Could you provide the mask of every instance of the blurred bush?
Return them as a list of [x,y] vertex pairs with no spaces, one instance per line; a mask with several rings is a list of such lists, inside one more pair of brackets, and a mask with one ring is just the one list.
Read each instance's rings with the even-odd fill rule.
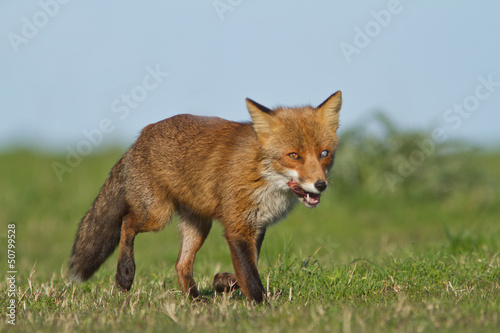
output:
[[447,202],[464,202],[477,208],[483,205],[498,202],[499,175],[491,172],[495,167],[488,168],[487,163],[493,163],[493,159],[489,158],[487,153],[465,142],[448,140],[440,143],[433,139],[431,131],[404,131],[397,128],[393,122],[382,113],[375,113],[370,119],[357,127],[341,131],[340,140],[341,144],[337,152],[333,176],[335,185],[339,187],[339,192],[356,194],[365,193],[383,196],[407,196],[413,199],[417,198],[433,200],[438,199]]

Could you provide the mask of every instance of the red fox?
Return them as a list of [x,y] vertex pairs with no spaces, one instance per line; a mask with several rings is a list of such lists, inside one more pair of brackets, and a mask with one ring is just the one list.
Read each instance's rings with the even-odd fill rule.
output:
[[179,284],[183,292],[194,298],[201,297],[193,277],[193,268],[195,257],[211,229],[212,219],[218,219],[223,225],[225,238],[230,250],[235,273],[218,273],[212,282],[216,292],[229,291],[240,288],[249,301],[261,302],[267,297],[256,264],[267,227],[284,218],[298,201],[311,208],[319,205],[321,193],[327,188],[327,175],[333,164],[338,142],[337,132],[342,98],[339,90],[317,107],[308,106],[291,108],[281,107],[270,109],[246,98],[246,104],[253,122],[234,122],[215,117],[204,117],[185,114],[171,117],[145,127],[136,141],[114,166],[95,201],[80,223],[73,248],[69,265],[72,278],[78,281],[88,280],[119,244],[119,253],[115,282],[123,290],[130,290],[135,274],[134,239],[140,232],[161,231],[175,212],[180,216],[179,227],[182,238],[180,251],[175,265]]

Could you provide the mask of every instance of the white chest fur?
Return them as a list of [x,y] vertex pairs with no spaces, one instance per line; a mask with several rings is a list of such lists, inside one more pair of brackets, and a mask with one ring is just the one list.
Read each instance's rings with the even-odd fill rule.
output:
[[279,175],[268,175],[265,176],[268,181],[266,185],[256,191],[254,198],[257,204],[256,208],[252,215],[254,224],[255,223],[260,227],[267,227],[277,222],[285,217],[292,209],[298,201],[297,197],[288,187],[286,177]]

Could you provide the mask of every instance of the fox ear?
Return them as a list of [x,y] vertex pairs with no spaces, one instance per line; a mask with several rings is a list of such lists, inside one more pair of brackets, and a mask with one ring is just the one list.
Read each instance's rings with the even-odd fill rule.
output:
[[253,121],[253,126],[259,138],[263,139],[268,136],[271,130],[271,127],[275,120],[272,115],[272,110],[248,98],[247,97],[246,102],[247,108]]
[[324,118],[328,124],[337,130],[339,123],[339,113],[341,108],[342,102],[342,96],[341,91],[337,91],[337,92],[333,94],[317,107],[316,109],[320,116]]

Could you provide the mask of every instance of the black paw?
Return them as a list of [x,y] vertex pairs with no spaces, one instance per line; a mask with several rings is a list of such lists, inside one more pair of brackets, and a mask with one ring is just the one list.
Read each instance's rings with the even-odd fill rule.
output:
[[130,290],[134,279],[135,273],[135,262],[123,260],[118,263],[117,270],[115,277],[115,281],[117,286],[121,289],[125,291]]
[[231,292],[240,288],[237,282],[236,275],[231,273],[219,273],[214,276],[213,285],[213,287],[215,291],[220,293],[225,292]]

